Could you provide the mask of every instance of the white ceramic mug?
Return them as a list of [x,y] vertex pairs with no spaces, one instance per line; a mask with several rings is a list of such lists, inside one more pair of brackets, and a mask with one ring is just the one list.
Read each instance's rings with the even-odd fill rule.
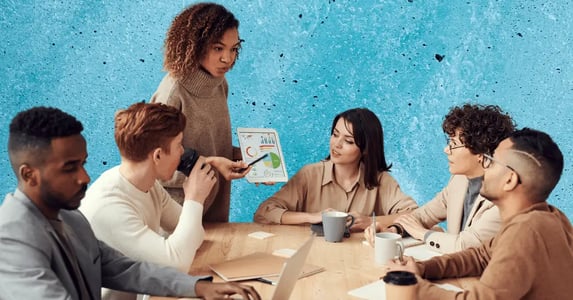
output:
[[404,246],[402,241],[402,237],[395,233],[386,232],[376,233],[375,240],[375,245],[374,249],[375,253],[375,260],[376,264],[380,265],[384,265],[390,260],[395,258],[395,257],[403,255]]

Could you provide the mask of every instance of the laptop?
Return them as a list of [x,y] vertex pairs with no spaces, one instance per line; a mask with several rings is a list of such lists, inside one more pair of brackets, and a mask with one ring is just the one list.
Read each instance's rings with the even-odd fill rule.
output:
[[282,269],[271,300],[288,300],[301,273],[314,239],[315,235],[311,235],[311,237],[291,256],[285,262]]

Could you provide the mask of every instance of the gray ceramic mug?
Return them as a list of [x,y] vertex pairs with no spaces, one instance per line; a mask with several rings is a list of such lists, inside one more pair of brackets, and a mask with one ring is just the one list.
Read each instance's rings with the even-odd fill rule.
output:
[[325,240],[329,242],[341,242],[343,238],[345,231],[349,229],[354,223],[354,217],[348,213],[335,211],[331,211],[322,213],[322,221]]

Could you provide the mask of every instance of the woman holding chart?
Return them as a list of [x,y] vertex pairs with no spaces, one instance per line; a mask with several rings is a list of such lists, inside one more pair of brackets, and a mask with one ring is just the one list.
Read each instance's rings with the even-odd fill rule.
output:
[[[227,102],[228,86],[225,75],[233,67],[238,56],[241,43],[238,30],[239,22],[224,6],[212,3],[197,3],[187,8],[175,17],[169,29],[165,43],[164,67],[168,74],[163,78],[150,102],[159,102],[178,108],[185,116],[187,121],[183,137],[183,147],[195,149],[201,156],[217,156],[226,158],[231,161],[242,159],[239,148],[232,146],[231,121]],[[219,173],[216,185],[204,204],[204,222],[227,222],[229,215],[231,179],[243,178],[248,172],[240,171],[246,165],[225,174]],[[181,186],[185,179],[183,173],[177,172],[172,179],[163,183],[172,197],[180,202],[184,198]]]
[[276,193],[260,205],[254,216],[255,222],[270,224],[288,224],[321,223],[323,211],[333,210],[347,212],[355,217],[355,222],[350,230],[361,231],[372,223],[371,215],[374,211],[378,223],[390,225],[398,214],[415,209],[417,205],[413,199],[402,192],[397,182],[389,173],[391,165],[387,164],[384,152],[383,130],[380,121],[372,111],[364,108],[354,108],[341,113],[334,118],[331,131],[329,156],[324,160],[305,166],[296,174]]

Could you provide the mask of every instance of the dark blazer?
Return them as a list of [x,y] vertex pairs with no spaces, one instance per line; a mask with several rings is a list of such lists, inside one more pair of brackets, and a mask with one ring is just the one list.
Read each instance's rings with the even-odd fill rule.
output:
[[[55,231],[50,223],[31,200],[17,189],[14,194],[8,194],[0,208],[0,299],[80,299],[72,279],[66,268],[65,258],[60,251],[59,240]],[[168,267],[163,267],[149,263],[136,261],[123,255],[97,239],[83,215],[77,210],[70,211],[62,210],[59,215],[72,247],[77,255],[80,267],[87,282],[91,299],[101,299],[101,287],[153,295],[195,297],[195,283],[201,279],[209,279],[209,277],[193,277]]]

